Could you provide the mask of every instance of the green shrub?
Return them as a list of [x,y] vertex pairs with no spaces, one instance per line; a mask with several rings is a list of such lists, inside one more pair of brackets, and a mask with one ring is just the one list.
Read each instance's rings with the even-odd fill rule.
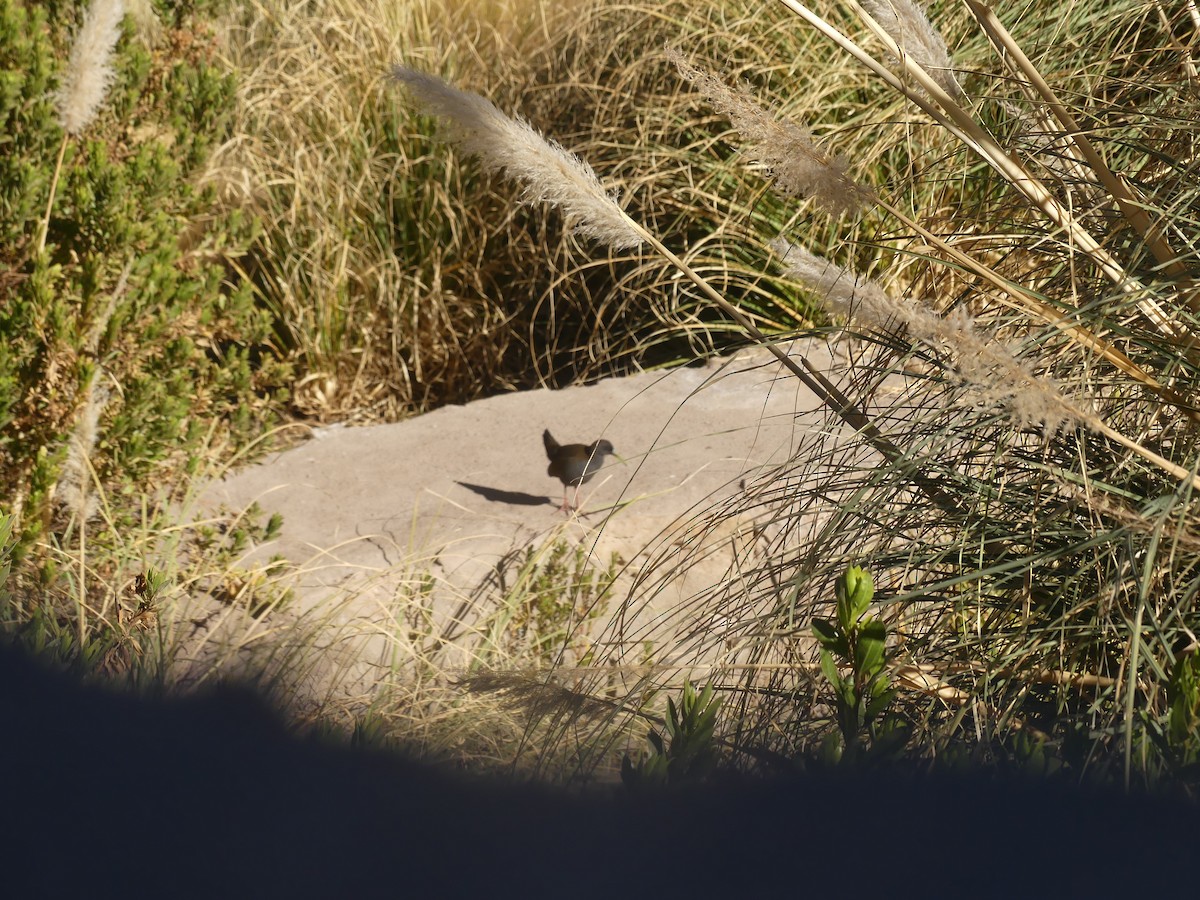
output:
[[203,164],[223,133],[234,95],[234,78],[217,63],[212,29],[194,14],[195,4],[158,4],[167,25],[154,36],[143,34],[126,15],[111,60],[113,81],[92,122],[77,134],[67,134],[54,96],[66,79],[71,45],[84,14],[85,3],[29,4],[0,0],[0,270],[0,503],[17,514],[22,555],[39,538],[91,514],[86,497],[101,486],[117,517],[192,455],[205,452],[202,441],[213,425],[243,438],[267,419],[286,373],[271,347],[271,324],[246,287],[230,277],[232,262],[254,236],[254,223],[237,215],[208,216],[213,191],[199,183]]

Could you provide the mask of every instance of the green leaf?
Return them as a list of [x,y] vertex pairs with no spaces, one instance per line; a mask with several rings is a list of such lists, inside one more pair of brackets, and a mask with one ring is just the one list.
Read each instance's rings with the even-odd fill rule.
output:
[[869,696],[876,697],[887,691],[890,681],[886,674],[880,674],[870,681],[870,685]]
[[691,709],[694,705],[696,699],[694,685],[689,681],[684,683],[682,693],[682,700],[681,705],[682,709],[686,711]]
[[860,567],[852,566],[839,579],[836,586],[838,620],[844,632],[851,632],[858,621],[867,610],[873,596],[873,581],[869,573]]
[[651,784],[664,785],[669,781],[669,760],[664,756],[655,756],[647,759],[640,770],[643,780]]
[[[867,704],[864,715],[867,721],[873,720],[882,712],[883,712],[896,696],[896,691],[886,689],[875,695],[872,700]],[[871,693],[875,694],[875,684],[872,685]]]
[[912,730],[908,724],[897,717],[888,717],[881,725],[872,745],[872,755],[877,757],[890,756],[899,752],[904,748],[911,736]]
[[836,688],[841,684],[842,680],[832,655],[829,650],[823,650],[820,663],[822,672],[830,683]]
[[655,729],[651,728],[647,735],[647,739],[652,746],[656,754],[660,755],[664,754],[664,743],[661,736]]
[[880,620],[872,618],[861,625],[855,649],[855,668],[861,680],[868,680],[883,670],[886,646],[886,627]]
[[841,635],[834,623],[827,619],[819,618],[812,619],[812,628],[814,635],[823,647],[832,649],[832,645],[836,643]]
[[720,707],[720,701],[708,704],[698,718],[695,728],[695,733],[699,735],[705,735],[706,739],[711,736],[715,725],[715,718]]
[[859,698],[856,693],[854,683],[850,678],[839,679],[835,686],[835,692],[843,705],[850,708],[857,707]]
[[840,734],[836,733],[830,733],[821,743],[818,753],[819,758],[829,764],[836,764],[840,761],[842,754],[842,740]]

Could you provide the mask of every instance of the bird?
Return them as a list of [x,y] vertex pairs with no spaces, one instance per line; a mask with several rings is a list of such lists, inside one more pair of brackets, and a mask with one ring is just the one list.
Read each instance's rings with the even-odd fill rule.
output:
[[591,444],[558,444],[547,428],[542,435],[547,456],[550,462],[547,472],[549,476],[560,479],[564,487],[563,503],[559,510],[569,513],[573,507],[567,500],[567,491],[570,486],[575,486],[574,501],[577,505],[579,487],[590,480],[597,470],[601,469],[605,455],[616,455],[613,446],[608,440],[600,439]]

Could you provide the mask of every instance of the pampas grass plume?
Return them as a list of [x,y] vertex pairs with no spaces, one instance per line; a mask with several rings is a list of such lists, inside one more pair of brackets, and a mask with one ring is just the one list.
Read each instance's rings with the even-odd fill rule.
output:
[[404,85],[426,111],[443,119],[448,124],[450,136],[489,171],[505,174],[523,185],[525,201],[544,202],[559,207],[572,230],[618,250],[638,246],[643,240],[615,199],[608,194],[589,165],[554,141],[544,137],[525,121],[508,117],[483,97],[453,87],[437,77],[396,65],[392,71],[393,79]]
[[712,107],[726,117],[749,144],[752,156],[768,168],[777,187],[785,196],[809,198],[835,214],[856,210],[869,196],[848,175],[845,157],[828,155],[816,145],[811,131],[761,107],[745,87],[728,85],[714,75],[688,63],[676,48],[667,48],[666,55],[682,76],[702,94]]
[[94,119],[114,78],[111,62],[112,53],[120,34],[124,8],[124,0],[93,0],[87,11],[72,48],[65,78],[56,96],[60,124],[69,135],[76,136],[83,132]]
[[1095,429],[1101,424],[1095,416],[1064,396],[1050,379],[1037,375],[992,336],[980,331],[971,316],[959,309],[944,318],[930,309],[894,298],[875,282],[863,279],[804,248],[778,238],[770,246],[780,257],[788,274],[811,289],[831,313],[888,329],[899,323],[905,326],[911,336],[940,351],[950,352],[958,361],[958,375],[981,392],[983,401],[1002,403],[1021,426],[1038,424],[1051,434],[1070,424]]
[[87,387],[83,406],[77,418],[75,427],[67,443],[67,453],[55,491],[55,498],[63,506],[75,513],[81,523],[89,520],[96,511],[95,497],[90,495],[92,465],[90,460],[98,438],[100,418],[110,399],[110,392],[101,381],[103,370],[97,367]]
[[932,25],[920,7],[912,0],[861,0],[862,7],[892,38],[898,47],[924,69],[947,93],[956,98],[962,97],[964,93],[953,73],[953,65],[944,40]]

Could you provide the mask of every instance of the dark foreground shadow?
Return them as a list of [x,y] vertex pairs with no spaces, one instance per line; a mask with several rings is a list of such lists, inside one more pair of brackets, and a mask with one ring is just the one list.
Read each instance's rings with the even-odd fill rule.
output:
[[554,503],[553,499],[544,495],[533,495],[522,492],[510,491],[462,482],[455,482],[459,485],[483,497],[489,501],[517,505],[530,506],[550,504]]
[[6,897],[224,898],[459,897],[583,898],[788,897],[1075,897],[1191,895],[1198,826],[1193,809],[1163,801],[1088,793],[1042,784],[937,779],[821,777],[634,799],[623,795],[582,797],[526,786],[454,777],[408,760],[291,737],[270,710],[250,694],[226,689],[202,698],[162,701],[118,695],[48,672],[19,653],[0,649],[0,770],[5,778],[0,830],[0,879]]

